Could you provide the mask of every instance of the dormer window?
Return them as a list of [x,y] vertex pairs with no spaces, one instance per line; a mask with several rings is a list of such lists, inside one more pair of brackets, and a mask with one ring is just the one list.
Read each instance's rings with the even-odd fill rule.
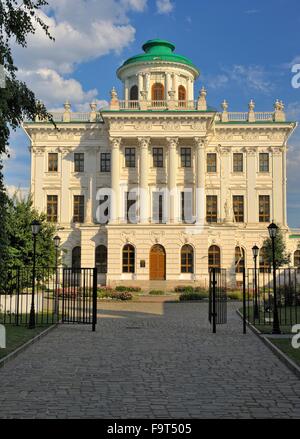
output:
[[164,88],[163,84],[159,83],[154,83],[152,86],[152,101],[163,101],[164,99]]

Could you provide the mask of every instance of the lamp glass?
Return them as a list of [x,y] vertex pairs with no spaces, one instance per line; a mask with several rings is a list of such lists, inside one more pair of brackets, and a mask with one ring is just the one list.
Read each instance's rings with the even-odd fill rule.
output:
[[37,220],[33,220],[31,224],[32,232],[33,235],[37,235],[39,232],[41,227],[41,223]]
[[271,223],[268,227],[269,234],[270,238],[275,238],[277,233],[278,226],[275,223]]
[[55,246],[56,247],[58,248],[60,244],[61,238],[57,235],[53,238]]
[[258,246],[254,245],[256,246],[253,246],[252,250],[253,254],[253,257],[256,258],[258,256],[259,250]]

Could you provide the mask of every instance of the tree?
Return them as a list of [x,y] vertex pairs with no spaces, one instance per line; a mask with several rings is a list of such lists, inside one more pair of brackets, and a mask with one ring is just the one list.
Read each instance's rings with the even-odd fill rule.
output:
[[5,210],[8,204],[8,200],[3,182],[3,176],[2,172],[3,166],[3,155],[8,153],[7,148],[9,141],[10,130],[18,128],[26,118],[33,119],[37,116],[41,119],[53,121],[52,117],[41,102],[37,101],[33,92],[27,87],[25,83],[17,80],[16,75],[18,69],[14,62],[11,49],[11,42],[14,40],[19,45],[25,48],[27,44],[27,39],[30,34],[34,34],[36,29],[35,26],[41,26],[48,37],[53,40],[49,32],[48,26],[43,22],[38,13],[41,8],[49,3],[44,0],[23,0],[22,2],[18,0],[0,0],[0,66],[4,66],[5,78],[5,87],[0,89],[0,213],[0,264],[5,253]]
[[[278,227],[277,234],[275,240],[275,256],[276,264],[277,268],[290,263],[290,255],[286,250],[286,246],[283,234],[281,229],[279,228]],[[272,238],[268,238],[264,241],[263,246],[265,250],[266,257],[270,265],[271,267],[273,262],[272,242]]]
[[31,223],[34,219],[38,219],[41,223],[41,229],[36,239],[36,263],[37,267],[55,267],[55,248],[53,240],[56,230],[55,225],[51,224],[46,221],[46,215],[43,213],[38,213],[32,206],[32,201],[30,197],[26,199],[21,199],[15,194],[10,201],[7,214],[7,226],[8,246],[6,260],[7,268],[18,267],[25,267],[33,265],[33,240],[32,236]]

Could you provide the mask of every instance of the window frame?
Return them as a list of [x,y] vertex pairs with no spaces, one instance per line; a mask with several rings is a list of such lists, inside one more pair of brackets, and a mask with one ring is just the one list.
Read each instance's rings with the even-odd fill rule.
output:
[[[77,194],[73,195],[73,223],[84,223],[85,217],[85,199],[84,195],[80,195]],[[78,201],[79,199],[79,203]]]
[[211,245],[208,250],[208,268],[209,270],[215,268],[220,270],[221,266],[221,250],[219,246],[215,245]]
[[[108,251],[107,246],[103,245],[105,244],[101,244],[95,247],[95,266],[97,269],[97,273],[100,274],[106,274],[107,272],[107,259]],[[103,260],[103,256],[104,254],[104,258]]]
[[[207,173],[214,174],[212,173],[217,173],[217,155],[216,153],[208,152],[206,155],[206,169]],[[213,163],[210,163],[210,160],[213,156],[214,158]]]
[[[244,154],[239,152],[235,152],[234,154],[233,152],[233,173],[243,173],[244,171]],[[241,165],[241,169],[240,170],[239,165]],[[237,162],[235,159],[237,159],[238,158]]]
[[[259,172],[262,173],[269,173],[270,171],[270,154],[266,152],[260,152],[259,155]],[[263,157],[267,157],[267,160],[265,161],[264,162]],[[264,165],[264,164],[267,163],[267,166],[265,170]]]
[[[191,168],[192,166],[192,151],[191,147],[181,147],[180,149],[180,153],[181,167],[184,168]],[[188,151],[188,155],[187,153]]]
[[100,172],[106,173],[107,172],[111,172],[111,153],[109,152],[101,152],[100,155]]
[[82,152],[78,152],[74,153],[74,172],[79,173],[83,173],[84,171],[85,166],[84,159],[84,153]]
[[131,244],[125,244],[122,249],[122,273],[129,273],[134,274],[135,272],[135,249],[133,245]]
[[[271,199],[270,195],[259,195],[258,203],[259,223],[268,223],[270,222],[271,208]],[[261,208],[263,207],[268,206],[268,212],[261,212]],[[268,203],[263,202],[263,198],[266,200],[268,200]]]
[[190,244],[186,244],[181,247],[180,255],[180,259],[181,273],[184,274],[193,274],[194,272],[194,249]]
[[[58,172],[58,153],[54,152],[49,152],[48,155],[48,172],[55,173],[53,172]],[[55,163],[56,165],[56,166],[52,166],[56,169],[51,169],[51,166],[52,165],[53,165],[53,160],[52,160],[55,155],[54,165]],[[50,155],[52,159],[50,161]]]
[[[218,196],[216,195],[206,195],[206,222],[209,223],[217,223],[218,221]],[[209,209],[209,204],[215,208],[213,209]]]
[[153,147],[152,149],[153,167],[156,168],[163,168],[164,166],[164,151],[163,147]]
[[[245,210],[244,199],[244,195],[233,195],[232,202],[234,217],[236,223],[244,223],[245,221]],[[240,209],[240,206],[242,206],[242,209]],[[238,209],[236,212],[236,208]]]
[[[58,195],[54,194],[47,194],[47,222],[53,223],[57,223],[58,221]],[[51,200],[50,201],[50,196],[53,199]],[[49,213],[49,210],[51,210],[51,213]],[[55,199],[55,203],[54,201]],[[54,210],[54,214],[53,212]]]
[[136,148],[134,147],[125,147],[124,155],[125,157],[125,167],[128,168],[135,168],[136,166]]

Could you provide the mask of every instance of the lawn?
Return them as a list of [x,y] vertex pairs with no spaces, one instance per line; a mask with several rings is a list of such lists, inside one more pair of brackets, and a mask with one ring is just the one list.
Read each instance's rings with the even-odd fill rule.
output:
[[270,341],[298,365],[300,366],[300,348],[296,349],[293,348],[291,344],[291,340],[290,338],[288,339],[269,339],[269,341]]
[[46,324],[45,326],[36,327],[35,329],[28,329],[28,327],[23,325],[21,326],[5,325],[6,331],[6,349],[0,349],[0,359],[4,357],[40,333],[47,328]]

